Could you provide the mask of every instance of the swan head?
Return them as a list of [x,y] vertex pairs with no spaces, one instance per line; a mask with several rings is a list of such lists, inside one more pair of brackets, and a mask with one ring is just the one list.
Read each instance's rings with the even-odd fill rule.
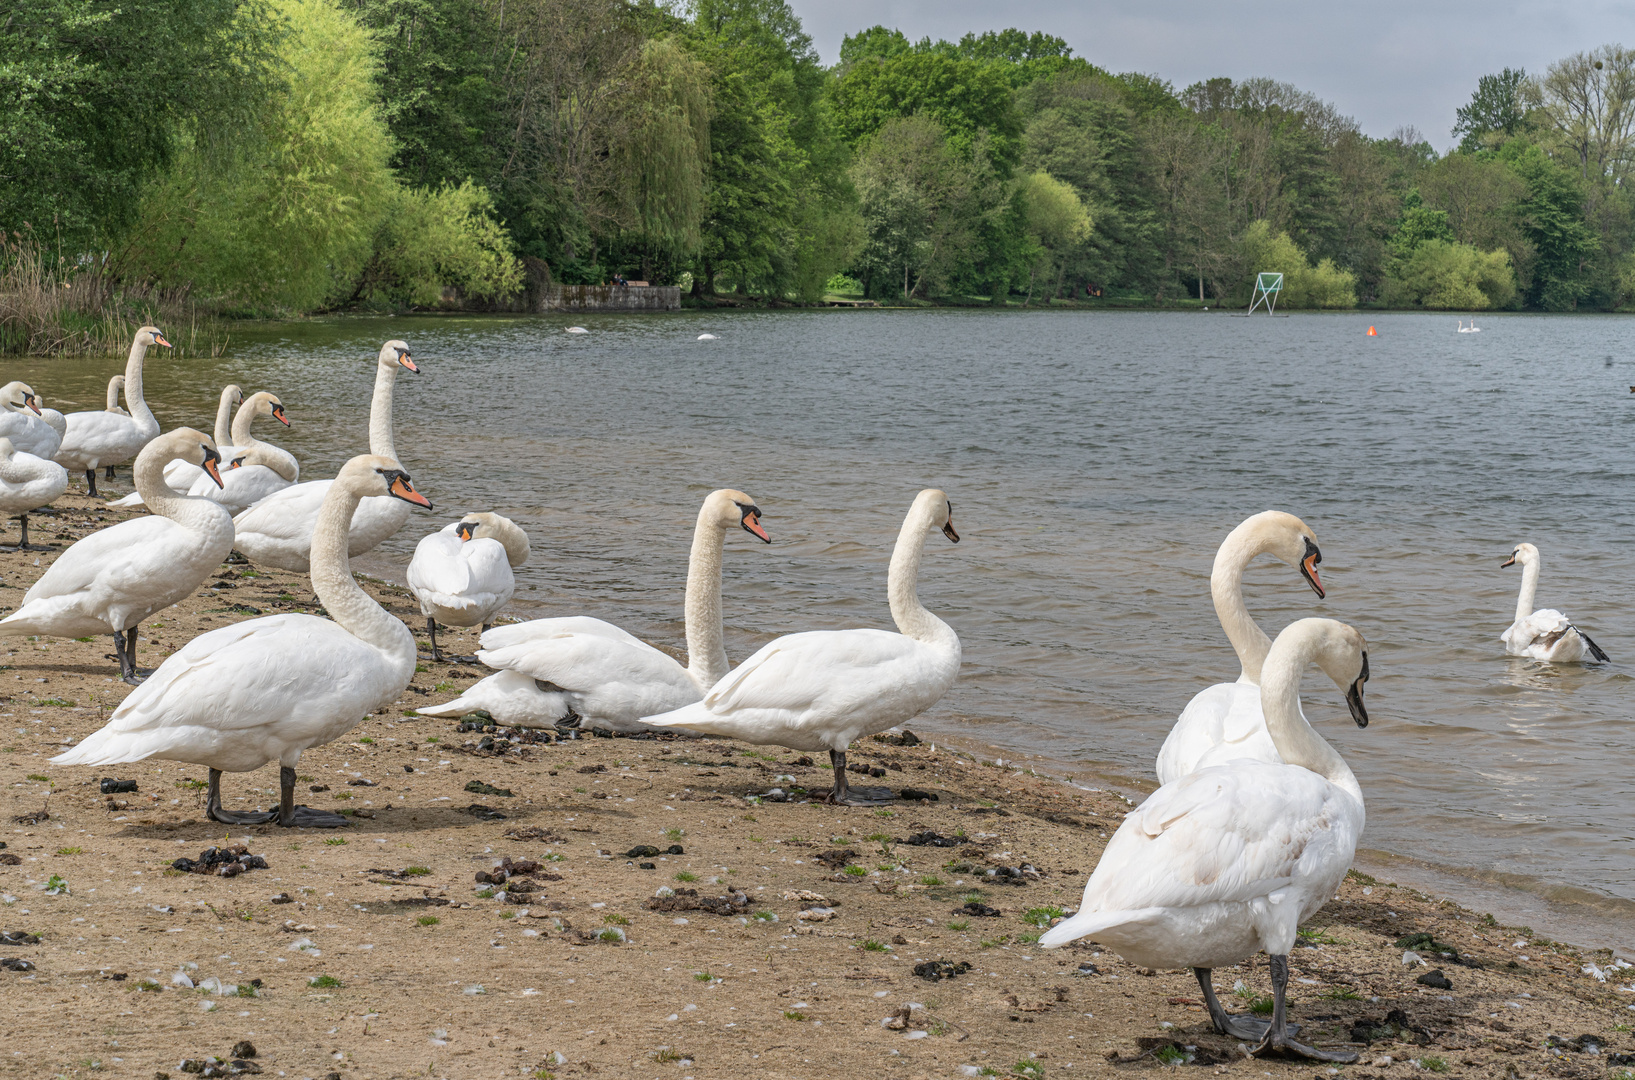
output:
[[176,429],[152,441],[140,456],[147,457],[150,449],[164,461],[180,459],[203,469],[220,488],[223,484],[220,472],[221,457],[212,439],[200,431],[186,427]]
[[926,531],[939,530],[952,542],[958,543],[960,538],[952,523],[952,510],[951,503],[946,494],[941,489],[924,489],[917,496],[910,515],[920,514],[926,518]]
[[167,348],[174,347],[157,327],[147,325],[140,328],[135,335],[135,343],[145,347],[157,345]]
[[421,371],[414,362],[410,354],[410,350],[405,342],[396,339],[385,342],[381,349],[378,358],[378,363],[384,367],[395,368],[400,366],[409,371],[417,374]]
[[336,483],[345,485],[347,489],[363,497],[391,496],[429,510],[433,508],[432,503],[415,490],[410,476],[393,458],[381,455],[360,455],[349,460],[336,476]]
[[0,388],[0,403],[10,411],[19,412],[30,410],[37,415],[41,413],[37,396],[29,385],[20,381],[13,381]]
[[1334,620],[1322,619],[1305,619],[1293,624],[1283,632],[1303,624],[1322,624],[1313,628],[1318,634],[1319,641],[1312,659],[1344,693],[1352,717],[1358,727],[1367,727],[1369,720],[1364,703],[1364,686],[1369,677],[1369,669],[1366,642],[1361,633],[1351,626]]
[[258,465],[267,467],[287,481],[294,482],[296,475],[288,454],[278,449],[260,443],[235,455],[227,465],[227,471]]
[[1327,595],[1316,567],[1323,559],[1313,530],[1297,516],[1279,511],[1267,511],[1249,517],[1234,530],[1234,535],[1242,537],[1252,554],[1266,553],[1291,566],[1297,567],[1309,586],[1320,599]]
[[230,403],[235,405],[243,400],[243,393],[241,387],[235,384],[230,384],[223,388],[222,397]]
[[771,543],[770,537],[760,522],[762,511],[751,497],[743,492],[731,489],[719,489],[706,496],[700,515],[701,520],[709,520],[724,531],[736,527],[740,527],[766,543]]
[[255,416],[263,416],[270,415],[286,426],[290,426],[290,422],[286,415],[280,399],[272,393],[263,391],[251,396],[248,402]]
[[526,562],[531,550],[526,533],[511,520],[495,513],[479,512],[465,515],[455,526],[455,533],[463,543],[476,538],[487,538],[496,540],[505,549],[509,565],[516,569]]
[[1523,542],[1517,545],[1510,556],[1501,565],[1501,569],[1518,564],[1524,567],[1538,563],[1540,556],[1538,549],[1530,543]]

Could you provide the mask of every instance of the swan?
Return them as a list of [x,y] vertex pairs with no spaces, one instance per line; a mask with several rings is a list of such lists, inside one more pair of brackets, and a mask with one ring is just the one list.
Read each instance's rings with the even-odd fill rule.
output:
[[1211,576],[1211,593],[1219,620],[1240,661],[1241,672],[1237,682],[1215,684],[1197,693],[1183,711],[1165,741],[1155,763],[1160,784],[1168,783],[1198,768],[1200,759],[1216,747],[1233,749],[1233,756],[1274,762],[1278,760],[1262,719],[1260,675],[1271,641],[1244,608],[1241,577],[1249,564],[1261,554],[1268,554],[1298,569],[1320,600],[1326,594],[1316,569],[1322,558],[1313,532],[1299,517],[1278,511],[1268,511],[1249,517],[1227,535],[1217,553]]
[[85,471],[90,497],[97,498],[95,469],[100,465],[117,464],[131,458],[159,433],[159,426],[143,396],[143,365],[148,349],[155,344],[170,349],[171,344],[157,327],[143,326],[135,335],[126,366],[124,392],[131,415],[125,416],[103,410],[74,412],[66,416],[67,428],[55,460],[71,472]]
[[[336,827],[348,824],[346,817],[294,805],[296,767],[304,749],[340,738],[367,714],[393,702],[414,677],[416,648],[411,631],[353,582],[346,553],[347,526],[361,497],[394,497],[431,509],[393,457],[366,455],[351,459],[328,487],[313,539],[312,586],[333,620],[295,612],[261,617],[206,632],[167,658],[150,678],[118,706],[105,726],[53,760],[53,764],[105,766],[160,757],[209,767],[208,818],[228,824],[276,823],[282,826]],[[280,762],[281,799],[277,811],[232,813],[221,808],[220,773],[253,771],[272,759]]]
[[207,498],[222,505],[231,514],[237,514],[270,495],[291,486],[298,477],[290,455],[281,449],[264,443],[258,443],[247,449],[236,451],[225,469],[221,471],[221,486],[216,488],[209,476],[201,476],[186,493],[191,496]]
[[13,381],[0,388],[0,436],[10,439],[15,450],[37,456],[50,457],[57,453],[54,444],[60,444],[60,436],[43,418],[43,411],[38,397],[26,383]]
[[1541,563],[1539,551],[1532,543],[1520,543],[1500,568],[1521,564],[1522,580],[1514,622],[1501,636],[1508,654],[1557,663],[1585,662],[1587,652],[1590,660],[1608,662],[1609,656],[1561,612],[1553,609],[1533,610]]
[[1470,333],[1481,332],[1475,324],[1473,319],[1470,327],[1465,327],[1462,318],[1459,322],[1458,333]]
[[515,588],[513,569],[524,564],[531,550],[526,533],[507,518],[494,513],[473,513],[420,540],[407,571],[407,583],[418,599],[427,623],[433,661],[443,660],[436,639],[437,622],[452,626],[481,626],[485,632],[492,617],[513,595]]
[[125,382],[125,377],[121,374],[116,374],[110,378],[107,388],[106,411],[115,414],[129,416],[128,412],[119,405],[119,398]]
[[41,546],[29,545],[27,533],[28,512],[49,504],[64,493],[67,486],[67,471],[53,461],[15,450],[9,439],[0,436],[0,513],[19,515],[21,534],[16,550],[43,550]]
[[[332,481],[324,480],[295,484],[277,491],[235,517],[236,548],[253,562],[294,572],[306,572],[309,568],[309,551],[313,530]],[[394,340],[384,343],[378,355],[369,426],[370,454],[396,459],[393,425],[393,389],[399,368],[419,374],[405,342]],[[396,533],[406,521],[413,501],[382,497],[367,497],[358,505],[352,520],[348,553],[351,558],[369,551]]]
[[139,454],[133,468],[134,478],[154,515],[128,520],[90,534],[66,549],[26,593],[22,607],[0,622],[0,636],[32,634],[67,637],[112,633],[124,681],[133,685],[141,681],[134,658],[139,621],[189,596],[231,552],[233,537],[231,515],[210,500],[182,495],[164,485],[163,466],[178,455],[198,463],[220,483],[219,456],[209,436],[190,428],[179,428],[151,441]]
[[[218,488],[201,469],[184,460],[172,461],[165,469],[165,481],[168,486],[195,496],[202,495],[230,507],[235,514],[247,508],[260,498],[289,486],[299,478],[299,464],[289,452],[255,438],[251,430],[254,420],[261,416],[272,416],[288,428],[290,422],[277,396],[265,391],[252,395],[239,406],[229,429],[227,419],[229,411],[242,395],[239,387],[229,385],[223,391],[216,421],[217,450],[228,465],[259,446],[268,452],[253,459],[251,465],[272,467],[273,475],[259,474],[254,484],[244,477]],[[133,492],[109,505],[124,508],[144,505],[141,492]],[[255,498],[245,498],[249,493],[257,491]]]
[[697,341],[713,341],[718,340],[717,334],[703,333],[698,336]]
[[[1049,949],[1089,936],[1133,964],[1159,969],[1193,968],[1215,1030],[1230,1037],[1258,1041],[1256,1052],[1288,1050],[1317,1061],[1357,1061],[1355,1053],[1319,1051],[1291,1040],[1299,1027],[1286,1024],[1287,958],[1300,923],[1329,901],[1349,868],[1366,818],[1361,788],[1340,755],[1311,728],[1298,708],[1301,674],[1314,661],[1343,691],[1357,726],[1368,725],[1362,690],[1369,675],[1365,641],[1354,628],[1332,620],[1309,618],[1290,623],[1273,645],[1265,661],[1263,688],[1267,727],[1284,764],[1238,759],[1190,773],[1160,787],[1122,821],[1087,883],[1079,911],[1046,932],[1038,944]],[[1210,969],[1239,963],[1262,949],[1269,955],[1275,1005],[1270,1023],[1224,1012],[1213,991]]]
[[35,403],[40,408],[39,417],[53,432],[55,436],[42,441],[40,450],[34,455],[43,458],[53,459],[60,450],[62,439],[66,431],[66,417],[60,411],[47,406],[43,398],[36,395]]
[[888,572],[888,598],[898,633],[869,629],[806,632],[783,636],[768,643],[710,689],[702,701],[659,715],[643,717],[646,723],[808,751],[829,750],[835,782],[826,802],[865,806],[890,799],[880,788],[852,793],[846,780],[846,749],[853,740],[910,720],[936,703],[954,683],[960,667],[961,645],[955,631],[925,608],[917,597],[916,587],[925,534],[938,528],[955,544],[960,539],[951,522],[951,504],[942,490],[928,489],[919,492],[900,530]]
[[573,334],[589,334],[588,330],[582,327],[574,326],[566,329],[566,333]]
[[[214,427],[214,439],[217,450],[224,462],[228,460],[231,447],[228,422],[233,408],[242,398],[242,390],[238,385],[230,384],[221,391]],[[204,476],[203,470],[182,459],[176,459],[165,465],[164,482],[175,490],[187,492],[194,481]],[[125,508],[144,505],[140,492],[133,493],[112,502],[111,506]],[[123,376],[115,375],[109,385],[109,402],[116,406],[105,411],[116,412],[117,397],[114,380],[123,386]],[[114,478],[114,470],[110,464],[105,471],[104,479]],[[120,415],[128,415],[121,410],[117,410]]]
[[459,716],[480,708],[502,723],[536,727],[558,724],[626,732],[650,730],[640,718],[696,701],[729,671],[721,615],[721,564],[727,531],[740,527],[768,544],[771,540],[760,522],[761,511],[748,494],[723,488],[707,495],[697,516],[686,583],[685,614],[688,662],[685,668],[669,656],[614,625],[590,616],[551,618],[498,627],[483,634],[478,659],[498,672],[476,683],[453,701],[416,710],[423,716]]

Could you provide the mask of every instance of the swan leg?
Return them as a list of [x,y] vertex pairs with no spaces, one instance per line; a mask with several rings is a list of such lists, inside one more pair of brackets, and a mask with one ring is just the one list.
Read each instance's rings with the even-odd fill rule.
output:
[[[132,686],[140,685],[151,672],[142,672],[136,665],[136,650],[138,627],[133,626],[123,633],[124,643],[121,651],[121,676],[123,681]],[[116,647],[121,634],[115,633]]]
[[53,545],[38,545],[30,544],[28,538],[28,517],[26,513],[19,515],[20,529],[20,540],[16,550],[20,551],[35,550],[49,550]]
[[89,497],[94,498],[98,497],[96,482],[96,475],[94,467],[85,471],[87,481],[89,490],[88,493]]
[[1290,1037],[1286,1017],[1285,996],[1288,973],[1288,959],[1286,955],[1269,956],[1274,996],[1274,1010],[1270,1026],[1261,1042],[1253,1051],[1256,1057],[1275,1053],[1290,1054],[1308,1059],[1341,1064],[1355,1063],[1360,1058],[1357,1053],[1349,1051],[1324,1051],[1296,1042]]
[[846,778],[846,755],[844,751],[830,750],[830,757],[835,779],[833,789],[824,800],[827,804],[860,806],[881,805],[895,801],[892,793],[888,788],[870,787],[851,788]]
[[206,813],[210,820],[230,824],[263,824],[275,820],[278,815],[276,811],[252,812],[229,812],[222,809],[220,795],[220,770],[212,768],[209,771],[209,783]]
[[283,827],[337,828],[350,826],[351,821],[344,816],[294,804],[294,793],[297,773],[293,767],[282,766],[280,772],[281,789],[280,808],[276,818],[277,824]]
[[440,653],[436,638],[436,620],[428,615],[427,620],[427,628],[430,640],[431,650],[431,659],[435,662],[441,662],[443,658]]
[[[1211,968],[1195,968],[1194,973],[1200,985],[1207,1010],[1216,1031],[1229,1037],[1258,1043],[1264,1038],[1270,1026],[1270,1021],[1250,1016],[1229,1014],[1220,1004],[1212,986]],[[1288,1026],[1288,1034],[1298,1034],[1299,1024],[1292,1024]]]
[[105,466],[104,479],[116,479],[115,465],[109,465]]

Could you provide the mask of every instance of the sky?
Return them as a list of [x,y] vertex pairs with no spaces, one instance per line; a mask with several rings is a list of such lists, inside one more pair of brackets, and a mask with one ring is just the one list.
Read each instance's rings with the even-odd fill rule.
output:
[[896,28],[915,41],[924,36],[956,40],[965,33],[1014,27],[1065,38],[1076,55],[1114,72],[1139,71],[1166,78],[1177,88],[1221,74],[1237,79],[1265,75],[1314,93],[1357,121],[1365,133],[1380,138],[1411,124],[1440,151],[1450,147],[1455,110],[1468,101],[1479,76],[1518,66],[1541,74],[1554,59],[1607,44],[1635,45],[1635,3],[1580,0],[1574,3],[1459,0],[1371,0],[1361,3],[1286,2],[1201,3],[1191,0],[1145,3],[1134,0],[1006,0],[789,0],[826,63],[835,63],[843,36],[877,23]]

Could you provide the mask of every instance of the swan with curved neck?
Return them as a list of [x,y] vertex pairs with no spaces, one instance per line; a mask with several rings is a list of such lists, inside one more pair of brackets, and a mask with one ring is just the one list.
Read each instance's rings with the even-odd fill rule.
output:
[[920,491],[901,528],[888,571],[888,598],[897,633],[869,629],[805,632],[774,639],[711,688],[700,702],[643,719],[654,727],[669,727],[808,751],[828,750],[834,771],[834,787],[828,800],[837,804],[872,805],[884,800],[877,790],[851,790],[846,777],[846,750],[852,741],[907,721],[934,705],[950,689],[959,671],[962,650],[956,632],[919,602],[917,582],[926,535],[937,530],[957,544],[950,502],[941,490]]
[[[1049,949],[1089,935],[1130,962],[1153,969],[1193,968],[1213,1025],[1221,1034],[1258,1043],[1256,1053],[1287,1051],[1322,1061],[1355,1062],[1356,1053],[1321,1051],[1292,1041],[1299,1028],[1287,1025],[1285,999],[1289,957],[1299,925],[1330,900],[1349,868],[1366,818],[1361,787],[1343,759],[1306,721],[1298,702],[1302,672],[1313,661],[1342,690],[1357,726],[1368,725],[1362,694],[1369,674],[1365,641],[1355,629],[1332,620],[1307,618],[1285,627],[1264,660],[1262,690],[1267,729],[1282,763],[1240,759],[1199,769],[1161,787],[1127,817],[1107,846],[1087,884],[1078,913],[1044,933],[1039,944]],[[1242,962],[1261,950],[1269,955],[1275,1005],[1270,1022],[1225,1013],[1213,992],[1211,969]]]
[[[296,572],[305,572],[309,566],[309,553],[315,520],[332,481],[322,480],[295,484],[274,493],[236,516],[237,549],[253,562]],[[397,340],[385,342],[378,355],[369,424],[370,454],[397,460],[393,431],[393,394],[398,371],[420,372],[404,342]],[[353,515],[348,552],[354,557],[367,552],[395,534],[407,520],[412,507],[409,501],[371,496],[363,498]]]
[[152,515],[124,521],[90,534],[65,550],[26,594],[20,609],[0,622],[0,635],[33,634],[67,637],[112,633],[124,681],[134,684],[140,681],[134,653],[139,622],[187,597],[216,570],[232,549],[233,533],[230,514],[215,502],[178,493],[164,483],[164,465],[177,456],[200,465],[220,484],[219,456],[210,438],[194,429],[179,428],[149,442],[138,456],[132,473]]
[[1240,676],[1235,683],[1218,683],[1199,692],[1186,706],[1165,741],[1155,762],[1159,783],[1167,783],[1198,767],[1199,759],[1219,745],[1234,747],[1238,756],[1277,760],[1261,716],[1259,676],[1272,642],[1247,611],[1242,594],[1243,575],[1250,562],[1266,553],[1295,568],[1320,599],[1326,595],[1316,567],[1323,560],[1313,532],[1300,518],[1275,510],[1250,516],[1228,534],[1218,550],[1211,573],[1211,593],[1218,619],[1240,662]]
[[29,511],[49,504],[64,493],[67,486],[67,473],[60,465],[32,454],[16,451],[9,439],[0,437],[0,513],[19,515],[21,533],[17,548],[8,550],[45,550],[41,546],[29,544],[27,531]]
[[214,427],[214,436],[219,450],[231,445],[230,423],[233,409],[243,398],[242,388],[234,384],[230,384],[221,391]]
[[684,607],[688,662],[686,666],[616,626],[592,617],[551,618],[498,627],[483,633],[478,659],[498,672],[470,687],[457,700],[417,710],[424,716],[458,716],[478,708],[489,712],[497,721],[522,726],[573,726],[628,732],[648,730],[641,717],[695,702],[729,670],[721,611],[722,558],[727,533],[741,528],[767,544],[771,541],[760,521],[761,511],[749,494],[722,488],[706,497],[696,519],[688,569]]
[[0,388],[0,436],[10,439],[15,450],[41,457],[51,458],[60,446],[61,435],[45,421],[41,400],[29,385],[20,381],[13,381]]
[[1541,567],[1541,555],[1532,543],[1520,543],[1501,567],[1521,565],[1522,581],[1513,624],[1500,636],[1509,654],[1555,663],[1571,663],[1592,661],[1607,662],[1610,658],[1599,646],[1561,612],[1554,609],[1533,610]]
[[128,411],[122,408],[119,404],[120,395],[125,383],[125,378],[123,374],[116,374],[110,378],[107,386],[105,411],[121,415],[129,415]]
[[[492,512],[473,513],[420,540],[406,574],[407,583],[418,599],[426,621],[433,661],[444,660],[436,638],[437,623],[461,627],[480,626],[486,632],[496,612],[508,602],[515,591],[514,569],[524,564],[531,550],[526,533],[507,518]],[[478,662],[475,657],[459,657],[460,661]]]
[[[199,468],[183,460],[172,461],[165,469],[165,482],[170,487],[220,503],[236,515],[270,494],[291,486],[299,479],[299,464],[288,451],[256,439],[251,432],[251,424],[259,416],[271,415],[286,426],[291,425],[278,398],[269,392],[258,392],[240,405],[232,420],[230,432],[225,428],[223,415],[218,414],[217,425],[228,441],[217,443],[223,462],[223,483],[218,485]],[[121,508],[145,505],[141,491],[136,491],[109,504]],[[228,391],[237,392],[238,387],[227,387],[222,396],[223,412],[228,403]],[[251,471],[238,472],[241,466]]]
[[170,348],[170,343],[156,326],[143,326],[135,335],[125,369],[124,392],[130,415],[122,415],[104,410],[74,412],[66,416],[66,429],[55,460],[71,472],[85,471],[90,497],[97,497],[95,469],[100,465],[115,465],[131,458],[159,434],[159,425],[145,400],[143,389],[143,367],[148,350],[155,345]]
[[[350,819],[294,804],[296,768],[304,749],[332,741],[353,728],[362,717],[395,701],[413,677],[416,657],[413,636],[401,621],[387,612],[353,580],[346,551],[350,520],[361,498],[392,497],[431,509],[393,458],[367,455],[351,459],[331,484],[313,532],[311,583],[330,619],[290,612],[224,626],[196,638],[164,661],[145,684],[121,703],[106,725],[52,763],[101,766],[158,758],[204,765],[209,769],[208,818],[222,823],[341,828]],[[228,811],[222,805],[220,782],[222,772],[249,772],[275,759],[280,763],[280,807],[270,811]]]

